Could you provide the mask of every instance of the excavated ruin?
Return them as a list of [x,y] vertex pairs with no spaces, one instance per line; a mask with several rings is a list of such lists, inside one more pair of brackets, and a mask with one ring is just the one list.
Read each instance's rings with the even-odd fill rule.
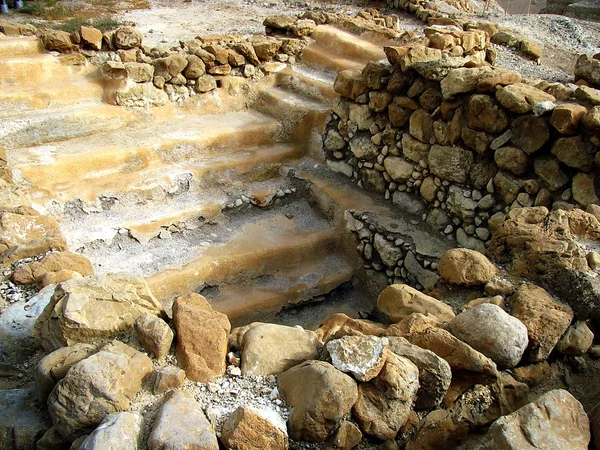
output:
[[[525,78],[518,72],[494,66],[500,45],[539,60],[543,48],[493,23],[469,15],[444,13],[426,1],[390,1],[386,15],[371,10],[352,15],[310,11],[300,17],[273,16],[265,19],[266,36],[199,36],[170,49],[144,47],[142,34],[131,26],[104,33],[85,26],[73,34],[0,21],[0,253],[5,301],[0,322],[0,449],[190,448],[465,449],[586,448],[600,428],[598,376],[600,351],[595,335],[600,314],[600,211],[598,195],[600,131],[600,59],[584,56],[577,62],[578,85]],[[399,15],[412,14],[424,23],[424,32],[401,30]],[[468,1],[451,5],[469,13]]]

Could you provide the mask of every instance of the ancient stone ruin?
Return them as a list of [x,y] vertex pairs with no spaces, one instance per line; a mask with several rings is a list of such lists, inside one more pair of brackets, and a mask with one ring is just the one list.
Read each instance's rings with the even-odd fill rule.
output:
[[149,46],[137,27],[121,26],[106,32],[84,25],[73,33],[11,21],[0,21],[0,261],[2,268],[0,315],[0,450],[203,449],[600,449],[600,281],[600,55],[579,54],[570,83],[536,79],[495,63],[508,51],[530,64],[543,63],[543,46],[492,20],[479,17],[470,1],[441,2],[394,0],[384,10],[366,9],[351,13],[322,8],[264,18],[265,33],[250,35],[205,34],[168,48]]

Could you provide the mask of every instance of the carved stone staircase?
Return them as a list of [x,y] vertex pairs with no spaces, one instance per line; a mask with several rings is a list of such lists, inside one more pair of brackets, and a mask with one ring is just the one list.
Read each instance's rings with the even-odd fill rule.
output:
[[[328,117],[337,70],[363,67],[366,62],[384,57],[381,47],[349,33],[323,25],[313,35],[315,41],[303,51],[303,64],[279,72],[255,86],[259,94],[252,110],[239,109],[235,100],[219,114],[206,114],[209,109],[193,103],[182,107],[168,106],[147,110],[127,109],[103,103],[103,86],[96,67],[72,64],[73,58],[44,54],[35,38],[0,39],[0,145],[4,147],[15,184],[28,188],[34,208],[57,218],[71,250],[88,255],[97,273],[126,272],[145,275],[154,293],[168,308],[176,296],[192,291],[204,293],[216,309],[227,313],[235,326],[255,319],[272,320],[280,309],[322,298],[360,273],[362,267],[352,236],[346,231],[341,203],[332,194],[327,202],[310,188],[335,174],[316,175],[312,170],[322,162],[321,136]],[[362,293],[356,309],[371,309],[373,297]],[[356,188],[350,187],[349,197],[357,196]],[[224,93],[221,103],[228,104]],[[302,172],[302,177],[289,175]]]

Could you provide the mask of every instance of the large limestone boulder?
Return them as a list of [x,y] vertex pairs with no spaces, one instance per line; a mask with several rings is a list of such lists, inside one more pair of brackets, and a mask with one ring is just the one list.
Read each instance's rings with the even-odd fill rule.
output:
[[148,440],[148,450],[168,450],[172,449],[183,450],[219,450],[217,438],[213,427],[204,414],[200,404],[194,399],[192,395],[184,391],[175,391],[165,396],[165,400],[158,413]]
[[547,291],[542,288],[531,283],[526,283],[519,288],[511,299],[512,315],[524,323],[527,328],[529,340],[528,353],[529,362],[540,362],[547,358],[569,326],[573,318],[573,311],[568,305],[560,303],[553,299]]
[[581,271],[568,268],[560,268],[549,273],[542,278],[545,286],[562,301],[571,307],[575,316],[579,320],[600,319],[600,281],[592,274]]
[[55,427],[62,436],[72,440],[90,432],[109,414],[126,410],[132,398],[141,388],[143,380],[152,370],[152,361],[146,356],[117,340],[104,347],[98,352],[71,367],[64,378],[57,383],[48,400],[48,410]]
[[288,439],[286,425],[283,419],[275,412],[268,410],[261,410],[246,406],[240,406],[228,417],[221,432],[221,440],[229,449],[236,450],[259,450],[264,449],[283,450],[287,450],[288,446]]
[[225,374],[229,335],[231,325],[227,316],[214,310],[202,295],[192,293],[176,299],[173,308],[173,321],[177,335],[177,355],[179,363],[185,371],[188,378],[194,381],[207,382]]
[[399,322],[404,318],[414,313],[430,314],[442,321],[449,322],[455,317],[454,312],[450,306],[432,297],[426,295],[408,285],[402,284],[395,284],[384,289],[378,297],[377,308],[389,317],[394,322]]
[[119,449],[126,450],[138,450],[142,426],[142,417],[139,413],[131,412],[121,412],[107,415],[100,424],[83,442],[78,450],[115,450]]
[[38,364],[35,376],[36,385],[38,392],[40,403],[45,404],[50,394],[58,382],[65,377],[71,367],[98,351],[96,346],[88,344],[74,344],[70,346],[60,348],[45,356]]
[[132,328],[137,317],[147,312],[155,315],[162,313],[162,306],[152,294],[144,278],[122,275],[77,278],[58,284],[51,300],[35,324],[42,344],[45,350],[52,350],[78,342],[92,343],[101,340],[107,341]]
[[386,362],[377,377],[366,383],[360,383],[358,387],[358,398],[353,407],[353,412],[359,425],[363,432],[383,440],[394,439],[399,430],[407,421],[419,388],[419,371],[416,365],[406,358],[398,356],[388,350],[386,350]]
[[66,52],[70,52],[78,48],[78,46],[72,42],[70,33],[59,30],[45,29],[40,33],[39,37],[43,44],[46,50],[51,51]]
[[412,344],[404,338],[393,336],[388,337],[390,351],[397,355],[407,359],[417,366],[419,373],[419,388],[415,402],[415,409],[427,409],[434,408],[440,405],[450,385],[452,374],[449,364],[430,350],[423,349],[417,346]]
[[461,248],[456,248],[447,251],[440,259],[438,266],[438,271],[443,279],[449,283],[469,286],[478,285],[484,285],[497,274],[497,269],[489,260],[485,255],[473,250]]
[[501,417],[491,425],[488,435],[488,448],[503,450],[521,450],[527,448],[536,448],[552,450],[568,449],[573,450],[587,450],[590,439],[590,431],[589,420],[581,404],[568,391],[557,389],[546,393],[533,402],[506,416]]
[[372,336],[346,336],[328,342],[327,347],[333,365],[339,370],[346,373],[350,373],[357,381],[364,382],[369,381],[377,376],[386,362],[386,355],[385,351],[388,345],[388,340],[385,338],[380,338]]
[[324,442],[341,420],[351,409],[358,399],[358,392],[356,382],[349,376],[339,371],[332,365],[323,361],[306,361],[284,372],[278,376],[278,390],[292,410],[288,423],[289,434],[293,439],[314,442]]
[[484,303],[457,315],[450,324],[450,329],[452,333],[475,349],[491,359],[501,368],[512,368],[518,364],[528,345],[528,329],[523,323],[494,304]]
[[561,210],[549,211],[543,206],[533,208],[519,208],[511,210],[501,224],[495,228],[487,254],[497,261],[505,265],[509,272],[535,280],[562,267],[566,267],[585,271],[588,267],[586,257],[586,252],[577,242],[578,237],[596,240],[600,235],[600,222],[593,216],[580,210],[565,211]]
[[318,358],[320,345],[314,332],[297,327],[288,327],[283,325],[256,323],[249,326],[236,329],[232,334],[233,345],[241,350],[241,366],[242,374],[247,374],[260,376],[275,375],[285,371],[302,362]]

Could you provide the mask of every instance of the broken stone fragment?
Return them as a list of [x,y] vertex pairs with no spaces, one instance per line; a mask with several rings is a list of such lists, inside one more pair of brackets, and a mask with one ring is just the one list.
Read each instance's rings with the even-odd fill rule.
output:
[[346,336],[330,341],[327,345],[327,349],[331,357],[332,363],[338,370],[353,375],[356,380],[362,382],[367,382],[376,377],[379,373],[385,363],[386,358],[384,352],[388,345],[388,340],[385,338],[380,338],[372,336]]
[[288,439],[285,421],[274,411],[265,409],[258,409],[246,406],[240,406],[228,417],[221,432],[221,440],[229,449],[236,450],[264,449],[285,450],[288,448]]
[[139,316],[134,323],[134,327],[138,338],[143,347],[154,354],[155,358],[160,359],[167,355],[170,349],[174,336],[172,331],[166,322],[153,314],[146,313]]
[[185,381],[185,372],[177,367],[171,366],[167,366],[156,372],[153,387],[153,393],[156,395],[161,394],[172,388],[178,388],[182,387]]
[[173,321],[177,335],[177,357],[188,378],[194,381],[205,382],[213,381],[216,377],[224,375],[226,370],[226,357],[228,350],[228,340],[231,327],[229,320],[225,314],[214,311],[204,297],[198,294],[193,293],[176,299],[173,306]]

